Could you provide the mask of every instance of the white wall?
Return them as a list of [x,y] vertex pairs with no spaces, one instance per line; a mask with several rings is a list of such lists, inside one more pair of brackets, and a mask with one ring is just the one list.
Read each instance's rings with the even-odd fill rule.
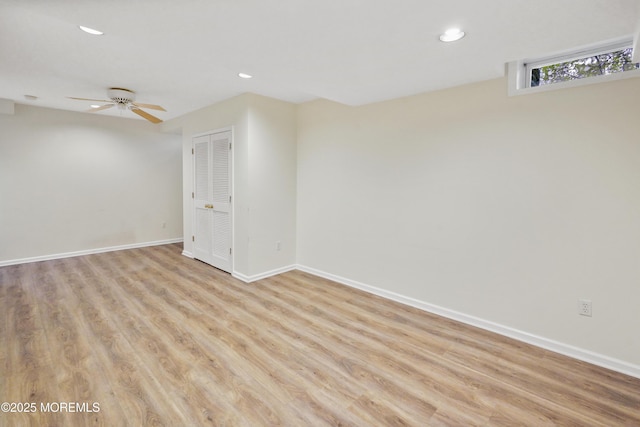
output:
[[[185,254],[192,255],[192,205],[193,177],[191,148],[193,135],[227,127],[233,127],[233,220],[234,242],[233,266],[234,274],[246,280],[252,280],[268,272],[289,267],[295,264],[296,190],[296,156],[295,105],[252,94],[244,94],[194,112],[168,122],[167,127],[181,128],[183,135],[183,214],[184,218]],[[276,251],[276,241],[281,241],[281,251]]]
[[179,136],[160,133],[157,127],[138,120],[131,120],[20,105],[15,105],[15,115],[0,115],[0,262],[55,255],[64,253],[182,238],[181,194],[181,152]]
[[[518,97],[506,97],[507,82],[502,79],[355,108],[320,100],[298,106],[298,264],[542,337],[640,367],[640,178],[640,147],[636,125],[640,85],[637,79]],[[583,297],[593,300],[593,318],[577,315],[577,299]]]
[[[251,200],[249,230],[250,263],[248,274],[254,276],[270,271],[293,266],[296,262],[296,176],[297,172],[296,155],[296,105],[257,95],[251,95],[249,105],[249,192]],[[281,242],[279,251],[276,242]]]

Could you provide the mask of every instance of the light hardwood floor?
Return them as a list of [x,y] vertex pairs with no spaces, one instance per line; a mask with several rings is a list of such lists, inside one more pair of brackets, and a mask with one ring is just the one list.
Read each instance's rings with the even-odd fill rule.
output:
[[[0,268],[0,402],[36,403],[37,413],[0,413],[0,426],[132,426],[155,425],[178,426],[222,425],[227,426],[396,426],[515,426],[640,426],[640,380],[599,368],[296,271],[246,284],[202,263],[180,256],[180,245],[168,245]],[[42,412],[41,404],[63,402],[98,403],[100,412]]]

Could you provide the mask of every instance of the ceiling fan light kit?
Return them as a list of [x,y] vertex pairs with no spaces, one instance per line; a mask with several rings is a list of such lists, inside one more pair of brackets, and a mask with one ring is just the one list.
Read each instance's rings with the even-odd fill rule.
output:
[[83,98],[69,97],[70,99],[86,101],[100,102],[105,104],[101,106],[92,106],[87,112],[96,112],[117,106],[118,109],[122,111],[129,110],[136,114],[153,123],[161,123],[162,120],[142,110],[142,108],[152,109],[162,111],[166,111],[164,108],[158,105],[150,104],[144,104],[135,102],[135,92],[128,89],[120,88],[110,88],[107,93],[109,100],[104,100]]
[[453,42],[461,39],[465,36],[465,32],[458,28],[451,28],[445,31],[446,32],[439,36],[440,41],[447,43],[449,42]]

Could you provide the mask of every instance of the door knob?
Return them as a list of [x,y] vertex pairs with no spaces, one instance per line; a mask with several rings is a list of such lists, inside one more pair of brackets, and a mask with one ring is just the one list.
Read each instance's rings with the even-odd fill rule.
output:
[[212,209],[214,208],[213,204],[205,204],[204,207],[208,209]]

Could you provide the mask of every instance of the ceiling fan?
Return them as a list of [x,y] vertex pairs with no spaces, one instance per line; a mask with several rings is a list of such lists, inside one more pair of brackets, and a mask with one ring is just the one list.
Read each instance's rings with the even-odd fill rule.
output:
[[110,100],[90,99],[86,98],[68,97],[69,99],[107,103],[100,106],[95,106],[86,112],[95,112],[111,108],[115,106],[122,111],[129,110],[138,115],[153,123],[159,123],[163,121],[141,109],[142,108],[164,111],[166,111],[164,108],[158,105],[146,104],[135,102],[135,92],[127,89],[119,88],[110,88],[107,93]]

